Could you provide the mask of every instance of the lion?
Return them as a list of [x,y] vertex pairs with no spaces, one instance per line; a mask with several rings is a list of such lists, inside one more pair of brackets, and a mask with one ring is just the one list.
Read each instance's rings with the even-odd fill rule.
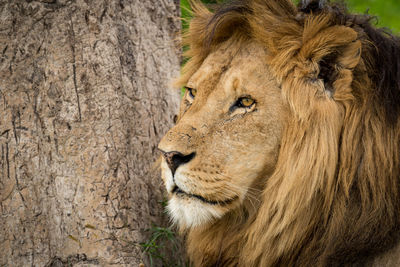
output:
[[163,180],[169,196],[168,210],[174,223],[186,237],[188,257],[194,266],[361,266],[394,247],[399,240],[400,220],[400,40],[389,32],[371,26],[371,16],[349,14],[344,5],[327,1],[302,0],[297,7],[289,0],[240,0],[227,3],[212,11],[199,2],[192,2],[194,13],[185,41],[191,47],[187,53],[189,59],[177,84],[186,87],[176,124],[162,139],[159,146],[163,156],[161,167]]

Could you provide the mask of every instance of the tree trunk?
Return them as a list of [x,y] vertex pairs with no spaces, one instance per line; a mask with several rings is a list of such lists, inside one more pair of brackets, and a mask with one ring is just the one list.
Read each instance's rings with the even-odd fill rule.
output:
[[0,0],[0,266],[51,266],[96,264],[103,266],[111,264],[137,266],[143,261],[141,243],[150,235],[146,230],[154,223],[161,224],[162,206],[161,179],[150,171],[156,159],[158,141],[171,125],[179,99],[179,93],[167,90],[169,80],[179,74],[180,51],[174,43],[180,27],[179,14],[179,3],[175,0]]

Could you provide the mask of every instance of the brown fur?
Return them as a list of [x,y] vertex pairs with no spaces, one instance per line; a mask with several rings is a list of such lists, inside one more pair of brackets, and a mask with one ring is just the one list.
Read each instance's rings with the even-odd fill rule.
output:
[[[263,190],[258,196],[259,203],[255,205],[249,200],[209,225],[188,230],[188,254],[195,266],[336,266],[358,264],[391,247],[397,240],[399,231],[400,125],[399,118],[400,48],[398,39],[369,25],[369,17],[351,15],[339,4],[315,5],[315,1],[309,1],[297,10],[288,0],[251,0],[236,2],[223,6],[215,13],[210,13],[201,3],[193,2],[194,15],[186,40],[191,47],[187,54],[190,59],[178,84],[185,85],[209,55],[228,42],[238,46],[248,42],[257,42],[267,49],[266,61],[281,90],[283,101],[288,107],[288,117],[283,127],[277,161],[272,172],[267,179],[254,186]],[[382,57],[389,61],[382,67]]]

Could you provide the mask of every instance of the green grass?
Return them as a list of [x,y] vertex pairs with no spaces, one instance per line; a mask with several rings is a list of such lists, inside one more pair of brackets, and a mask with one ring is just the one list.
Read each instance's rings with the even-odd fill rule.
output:
[[[396,33],[400,33],[400,0],[349,0],[345,1],[352,12],[357,13],[365,13],[368,9],[368,13],[377,17],[378,21],[378,27],[386,27],[390,29]],[[182,18],[187,20],[189,16],[189,12],[190,8],[187,0],[181,0]],[[221,2],[220,0],[203,0],[204,3],[214,3]],[[188,24],[187,22],[183,22],[183,27],[186,28]]]
[[151,234],[149,239],[145,242],[140,244],[143,253],[148,256],[151,267],[153,267],[156,259],[161,260],[162,266],[169,267],[184,267],[189,266],[188,263],[185,263],[181,260],[177,262],[175,261],[169,261],[167,256],[163,252],[167,248],[171,252],[177,252],[178,250],[177,242],[176,237],[176,233],[168,227],[169,228],[154,226],[148,230]]
[[168,228],[154,226],[150,229],[151,235],[148,241],[140,244],[144,253],[148,255],[150,263],[150,267],[154,265],[154,259],[160,259],[165,265],[165,256],[161,252],[164,247],[166,242],[173,244],[175,243],[175,233]]

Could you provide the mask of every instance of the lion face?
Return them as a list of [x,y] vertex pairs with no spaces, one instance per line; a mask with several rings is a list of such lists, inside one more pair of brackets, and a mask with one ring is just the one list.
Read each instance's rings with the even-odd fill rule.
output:
[[184,228],[193,227],[210,222],[239,207],[252,191],[257,191],[256,184],[265,179],[273,170],[276,162],[282,129],[285,119],[286,108],[283,104],[279,86],[271,74],[265,61],[266,53],[261,45],[246,43],[239,46],[225,43],[207,57],[196,73],[188,80],[186,92],[182,100],[178,123],[162,139],[158,147],[164,154],[161,166],[163,179],[169,196],[168,208],[174,221]]

